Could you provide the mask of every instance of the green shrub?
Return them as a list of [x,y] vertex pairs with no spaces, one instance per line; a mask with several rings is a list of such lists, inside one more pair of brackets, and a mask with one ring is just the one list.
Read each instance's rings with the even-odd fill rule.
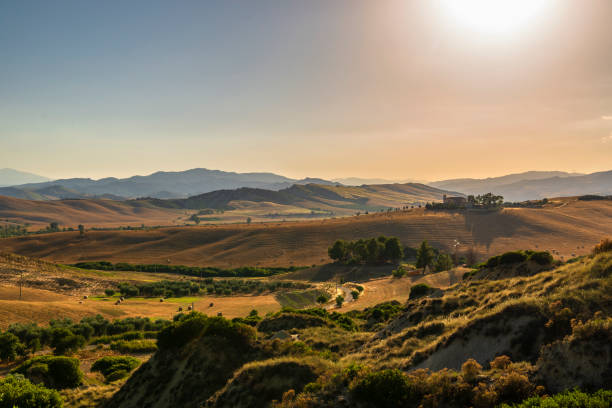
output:
[[[612,406],[612,390],[600,390],[592,394],[585,393],[579,390],[573,390],[551,396],[543,397],[533,397],[525,400],[519,404],[512,405],[512,408],[608,408]],[[510,408],[508,404],[503,404],[500,408]]]
[[81,384],[83,375],[79,367],[79,360],[76,358],[72,358],[61,356],[48,356],[38,356],[28,360],[15,369],[14,372],[18,373],[35,382],[43,382],[46,387],[57,389],[75,388]]
[[392,272],[391,272],[393,277],[398,279],[401,278],[406,275],[407,272],[404,266],[403,265],[399,265],[397,268],[392,270]]
[[106,296],[110,296],[109,297],[114,295],[115,294],[115,290],[113,289],[106,289],[105,292]]
[[140,364],[139,360],[135,358],[127,356],[107,356],[96,361],[92,366],[91,371],[100,372],[108,383],[125,377]]
[[541,252],[535,252],[529,255],[528,260],[532,261],[538,264],[543,266],[550,265],[552,264],[554,260],[551,254],[547,252],[543,251],[539,251]]
[[484,266],[488,268],[493,268],[499,265],[500,263],[501,256],[499,255],[497,256],[495,256],[488,259],[483,265]]
[[398,370],[384,370],[368,374],[354,385],[351,390],[351,394],[355,401],[371,406],[383,408],[392,408],[411,405],[418,397],[416,389],[410,382],[407,376]]
[[0,408],[61,408],[63,405],[60,395],[57,391],[48,389],[41,386],[32,384],[31,382],[19,375],[10,375],[0,380]]
[[230,321],[222,317],[208,317],[199,313],[194,312],[180,318],[170,326],[161,331],[158,336],[158,345],[160,349],[176,348],[181,347],[193,340],[202,336],[212,336],[223,337],[227,340],[237,343],[247,344],[255,338],[255,331],[252,327],[242,324]]
[[506,265],[524,262],[525,261],[527,260],[527,256],[524,252],[520,251],[511,251],[505,253],[500,256],[499,263],[501,265]]
[[157,351],[157,346],[155,341],[149,340],[121,340],[110,343],[111,350],[117,351],[121,353],[151,353]]
[[432,292],[433,289],[428,285],[424,283],[420,283],[411,287],[410,290],[409,299],[415,299],[426,295]]

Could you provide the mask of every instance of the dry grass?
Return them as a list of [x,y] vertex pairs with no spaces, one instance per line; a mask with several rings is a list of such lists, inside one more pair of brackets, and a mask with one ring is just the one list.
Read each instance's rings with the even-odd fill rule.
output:
[[438,248],[450,248],[456,238],[464,248],[475,247],[482,257],[517,249],[554,250],[555,256],[569,258],[573,255],[583,255],[612,230],[612,201],[580,201],[565,198],[561,205],[555,202],[542,209],[510,209],[488,212],[428,212],[418,209],[394,213],[314,221],[170,228],[142,231],[88,231],[83,239],[75,232],[57,233],[7,239],[2,240],[3,248],[7,251],[63,263],[71,263],[87,260],[105,260],[117,262],[150,263],[165,263],[227,267],[246,266],[281,266],[322,264],[328,262],[327,249],[335,239],[354,239],[383,235],[399,237],[403,243],[415,247],[424,238]]

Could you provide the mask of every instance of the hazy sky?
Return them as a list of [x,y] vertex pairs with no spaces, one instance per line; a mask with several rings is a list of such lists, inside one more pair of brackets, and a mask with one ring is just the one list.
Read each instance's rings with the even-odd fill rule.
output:
[[0,1],[0,167],[12,167],[52,177],[92,177],[119,176],[202,167],[234,171],[270,171],[293,177],[341,177],[346,176],[433,179],[470,176],[483,177],[528,170],[560,170],[588,172],[612,169],[612,0],[543,0],[539,10],[515,25],[524,9],[481,9],[472,1],[459,11],[446,0],[399,1],[371,0],[65,1]]

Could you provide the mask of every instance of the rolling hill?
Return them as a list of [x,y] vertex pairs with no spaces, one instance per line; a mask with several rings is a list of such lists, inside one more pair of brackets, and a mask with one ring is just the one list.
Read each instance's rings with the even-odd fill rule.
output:
[[173,208],[200,209],[205,208],[231,210],[235,201],[268,202],[285,205],[292,205],[307,209],[329,211],[341,214],[352,214],[357,210],[378,210],[441,200],[443,195],[455,193],[420,184],[408,184],[368,185],[357,187],[334,185],[312,184],[301,185],[297,184],[285,189],[277,191],[261,189],[243,188],[232,190],[220,190],[191,197],[186,199],[166,200],[146,200],[157,206]]
[[328,262],[327,247],[337,239],[356,239],[383,235],[399,237],[405,245],[416,246],[425,238],[436,247],[449,249],[457,239],[462,249],[474,246],[482,257],[516,249],[554,250],[566,258],[585,253],[604,237],[612,234],[612,200],[580,201],[576,199],[556,199],[542,208],[520,208],[495,211],[427,211],[419,209],[304,222],[291,222],[240,224],[191,227],[174,227],[140,231],[88,231],[83,238],[76,232],[44,234],[0,240],[2,251],[67,263],[89,260],[105,260],[117,262],[162,263],[232,267],[245,265],[278,266],[319,264]]
[[490,192],[504,196],[506,201],[520,201],[540,199],[547,197],[575,196],[589,194],[612,195],[612,171],[594,173],[585,175],[581,174],[560,172],[529,172],[509,175],[501,177],[482,179],[457,179],[434,182],[428,184],[438,188],[457,191],[466,194],[484,194]]
[[133,201],[120,201],[96,199],[81,200],[77,199],[46,201],[26,200],[0,196],[0,221],[24,225],[29,223],[33,228],[46,226],[52,222],[56,222],[63,226],[76,228],[77,224],[84,224],[90,227],[114,227],[122,225],[139,225],[143,223],[150,225],[172,225],[182,212],[178,210],[159,208],[145,202]]
[[279,191],[249,188],[242,188],[234,190],[220,190],[184,199],[158,199],[150,198],[120,201],[96,199],[68,199],[48,201],[38,201],[30,195],[69,194],[67,188],[56,186],[43,187],[38,193],[29,193],[24,200],[0,196],[0,220],[43,227],[52,222],[71,227],[81,224],[91,227],[109,227],[125,225],[167,225],[184,224],[192,214],[205,213],[212,216],[201,216],[199,222],[243,222],[248,216],[259,222],[276,218],[316,218],[352,215],[359,211],[365,212],[439,200],[446,191],[419,184],[364,186],[356,187],[316,184],[292,185]]

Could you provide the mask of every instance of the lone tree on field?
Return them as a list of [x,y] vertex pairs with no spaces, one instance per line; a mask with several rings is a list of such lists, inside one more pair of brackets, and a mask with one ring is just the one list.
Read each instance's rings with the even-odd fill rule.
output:
[[435,259],[435,253],[433,249],[425,239],[417,250],[416,267],[419,268],[425,268],[429,266],[430,270],[434,263]]
[[317,297],[316,302],[322,305],[328,301],[328,299],[325,295],[321,295]]
[[246,222],[247,224],[251,224],[252,220],[251,217],[247,217]]
[[81,224],[79,224],[78,227],[79,232],[81,236],[83,236],[85,232],[85,227]]
[[341,307],[344,301],[344,297],[342,295],[338,295],[336,298],[336,303],[338,307]]

